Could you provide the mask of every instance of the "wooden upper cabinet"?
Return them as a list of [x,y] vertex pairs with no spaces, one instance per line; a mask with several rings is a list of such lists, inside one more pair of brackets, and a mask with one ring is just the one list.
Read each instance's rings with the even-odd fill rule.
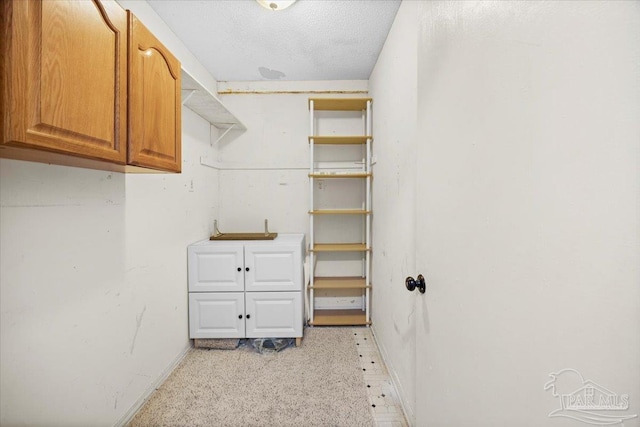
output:
[[2,130],[0,149],[30,148],[122,164],[126,163],[127,61],[127,14],[118,4],[111,0],[65,1],[20,0],[2,2],[2,58]]
[[181,90],[180,63],[136,17],[129,12],[129,121],[128,164],[177,172],[181,171]]
[[181,97],[180,62],[129,12],[124,10],[113,0],[2,0],[0,7],[0,71],[0,157],[124,172],[181,172]]

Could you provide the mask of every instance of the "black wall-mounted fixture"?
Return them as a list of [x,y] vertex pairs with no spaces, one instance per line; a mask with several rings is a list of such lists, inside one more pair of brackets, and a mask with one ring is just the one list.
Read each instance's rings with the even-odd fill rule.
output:
[[423,294],[426,292],[426,282],[423,276],[424,275],[419,274],[416,279],[410,276],[406,278],[405,283],[406,288],[410,291],[414,291],[417,287],[419,291],[419,292]]

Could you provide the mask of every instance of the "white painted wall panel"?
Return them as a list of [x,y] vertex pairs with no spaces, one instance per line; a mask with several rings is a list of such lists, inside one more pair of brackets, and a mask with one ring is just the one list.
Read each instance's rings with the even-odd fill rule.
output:
[[[417,148],[427,179],[418,182],[418,232],[416,264],[427,274],[427,293],[416,308],[417,347],[421,362],[417,363],[417,425],[567,427],[610,424],[639,427],[640,393],[640,34],[640,3],[599,1],[538,2],[445,1],[424,3],[420,13],[418,104],[419,135]],[[586,412],[563,409],[572,398],[583,397],[588,381],[610,390],[614,400],[627,394],[629,409],[605,411],[597,396]],[[555,388],[543,389],[552,376],[567,367],[580,371],[582,378],[574,373],[556,375]]]
[[414,133],[416,122],[417,61],[416,57],[417,37],[417,2],[403,1],[397,14],[393,26],[370,79],[370,96],[374,97],[373,110],[373,154],[377,161],[373,169],[373,200],[374,212],[372,225],[373,243],[372,265],[373,269],[372,311],[373,326],[376,338],[403,400],[408,417],[412,418],[416,400],[414,392],[415,384],[415,329],[414,306],[416,295],[405,290],[404,280],[407,275],[415,276],[419,272],[415,270],[415,178],[422,159],[415,159]]
[[186,108],[183,112],[183,174],[131,175],[0,159],[0,379],[0,425],[113,425],[127,413],[188,345],[187,315],[186,246],[210,234],[216,213],[217,171],[199,165],[199,157],[209,151],[210,125]]
[[[265,86],[266,82],[224,82],[224,90],[233,94],[220,95],[224,104],[234,111],[242,111],[242,119],[249,129],[245,132],[231,132],[216,145],[213,157],[220,168],[220,228],[222,232],[245,231],[262,231],[264,218],[268,218],[270,230],[278,232],[308,232],[308,214],[309,120],[308,97],[350,97],[367,96],[362,93],[351,94],[317,93],[325,91],[363,90],[362,81],[344,82],[280,82],[276,85]],[[361,132],[361,118],[356,115],[346,122],[333,120],[338,132]],[[338,198],[345,192],[335,192]]]

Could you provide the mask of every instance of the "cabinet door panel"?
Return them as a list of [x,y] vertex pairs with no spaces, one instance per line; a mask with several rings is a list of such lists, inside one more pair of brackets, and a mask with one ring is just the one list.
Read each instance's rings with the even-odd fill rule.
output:
[[180,63],[134,15],[130,14],[130,45],[129,50],[130,70],[129,93],[129,126],[128,163],[135,165],[177,172],[181,171],[181,90]]
[[302,337],[302,331],[303,318],[302,307],[302,294],[299,292],[246,292],[246,313],[248,317],[246,320],[246,336],[250,338],[281,337]]
[[302,288],[302,264],[300,248],[295,246],[273,245],[247,245],[245,248],[245,265],[249,269],[246,273],[245,280],[245,289],[248,291],[300,291]]
[[126,159],[127,72],[127,14],[117,3],[109,0],[75,1],[69,0],[51,1],[30,0],[3,2],[5,18],[12,21],[2,46],[2,54],[6,59],[2,74],[3,84],[6,88],[2,95],[2,113],[5,131],[2,136],[2,144],[41,149],[124,164]]
[[245,333],[244,322],[244,293],[189,293],[189,328],[190,338],[243,338]]
[[243,249],[242,245],[233,245],[193,245],[188,247],[188,280],[190,292],[239,292],[245,290],[244,281],[244,268]]

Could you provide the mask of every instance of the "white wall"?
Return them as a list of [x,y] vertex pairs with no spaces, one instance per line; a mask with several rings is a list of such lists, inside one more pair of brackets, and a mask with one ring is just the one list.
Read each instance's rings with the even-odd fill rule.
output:
[[[219,225],[222,232],[247,231],[262,231],[263,219],[268,219],[270,231],[306,233],[308,243],[309,217],[309,150],[308,137],[310,132],[308,102],[309,97],[358,97],[367,96],[367,81],[330,81],[316,82],[219,82],[220,99],[232,110],[243,112],[241,117],[248,130],[242,133],[232,131],[217,144],[214,165],[220,169],[220,204]],[[338,128],[323,127],[323,121],[318,121],[319,133],[328,134],[337,129],[338,134],[362,133],[362,118],[358,114],[345,122],[330,122]],[[348,292],[338,298],[317,298],[316,303],[322,305],[328,304],[334,307],[362,307],[362,298],[353,298]],[[326,188],[315,196],[319,199],[328,193],[341,194],[339,183],[325,181]],[[348,271],[356,266],[362,268],[360,260],[340,264]],[[349,227],[338,223],[343,232],[349,232]]]
[[177,174],[131,175],[0,159],[0,425],[112,426],[126,413],[188,346],[186,274],[186,245],[209,236],[216,213],[217,171],[199,165],[199,157],[209,151],[210,125],[188,109],[183,110],[183,173]]
[[374,137],[373,152],[377,162],[374,167],[373,204],[373,301],[372,305],[373,327],[377,340],[402,399],[408,418],[412,419],[416,401],[415,392],[415,329],[414,304],[416,296],[405,289],[404,280],[407,275],[417,276],[418,272],[415,268],[415,175],[420,163],[415,157],[415,144],[417,76],[417,2],[405,1],[401,5],[369,82],[370,94],[374,100],[373,133]]
[[[551,374],[566,368],[576,369],[587,379],[620,395],[629,394],[629,411],[604,411],[607,416],[640,414],[640,3],[583,1],[553,2],[425,2],[420,15],[417,156],[423,167],[416,186],[419,212],[416,266],[424,271],[430,284],[416,311],[418,336],[417,420],[419,426],[584,426],[589,424],[568,418],[548,418],[549,413],[561,406],[560,398],[543,389]],[[558,392],[566,395],[583,387],[582,379],[567,374],[558,378]],[[639,418],[624,422],[624,427],[640,426]]]
[[[305,94],[243,94],[221,95],[221,100],[233,110],[242,111],[242,119],[248,131],[240,133],[232,131],[215,146],[220,169],[220,214],[219,223],[222,231],[262,231],[263,219],[269,219],[270,229],[277,232],[305,232],[308,228],[308,143],[308,112]],[[237,87],[232,83],[225,83],[225,90]]]
[[[189,346],[187,323],[186,245],[211,235],[217,212],[218,171],[201,165],[200,158],[212,155],[211,139],[215,140],[219,131],[187,108],[182,109],[182,174],[123,174],[0,159],[0,425],[63,425],[112,425],[124,421],[153,389]],[[122,0],[121,5],[132,10],[141,20],[182,62],[182,67],[215,94],[217,83],[145,2]]]

